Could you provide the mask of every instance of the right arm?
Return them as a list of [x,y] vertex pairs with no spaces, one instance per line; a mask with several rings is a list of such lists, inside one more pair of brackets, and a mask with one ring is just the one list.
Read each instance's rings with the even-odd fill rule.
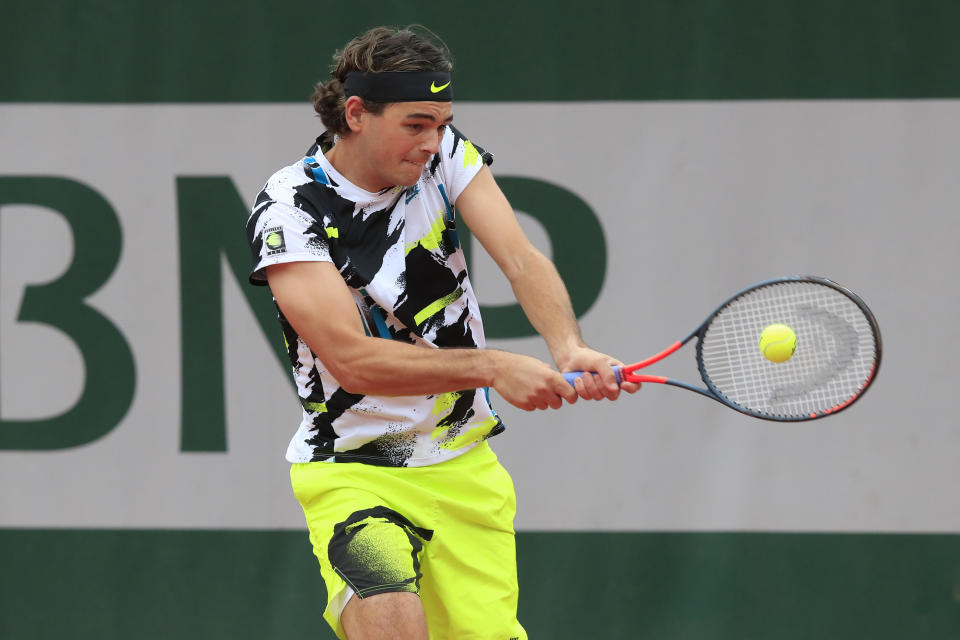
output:
[[390,396],[435,394],[491,386],[507,401],[524,410],[559,408],[564,398],[573,403],[578,395],[561,375],[546,363],[531,357],[488,349],[448,348],[433,349],[366,335],[352,294],[333,264],[326,262],[295,262],[267,266],[267,278],[274,297],[284,316],[345,390],[354,393]]

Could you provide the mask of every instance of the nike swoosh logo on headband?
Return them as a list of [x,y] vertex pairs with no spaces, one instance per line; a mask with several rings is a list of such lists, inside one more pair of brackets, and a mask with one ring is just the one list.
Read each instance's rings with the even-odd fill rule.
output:
[[437,87],[434,82],[431,83],[430,90],[433,93],[438,93],[440,92],[448,86],[451,82],[449,81],[441,86]]

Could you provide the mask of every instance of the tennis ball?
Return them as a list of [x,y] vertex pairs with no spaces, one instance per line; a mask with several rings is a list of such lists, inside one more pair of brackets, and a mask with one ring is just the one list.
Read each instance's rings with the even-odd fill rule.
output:
[[766,327],[761,334],[759,344],[760,349],[765,358],[773,362],[780,363],[787,361],[793,356],[796,348],[796,336],[793,330],[787,325],[776,323]]

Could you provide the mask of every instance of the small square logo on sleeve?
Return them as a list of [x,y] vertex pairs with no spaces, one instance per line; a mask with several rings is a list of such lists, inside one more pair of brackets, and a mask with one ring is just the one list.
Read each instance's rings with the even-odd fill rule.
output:
[[270,256],[286,252],[286,246],[282,227],[272,227],[274,228],[265,229],[263,233],[264,243],[266,246],[266,256]]

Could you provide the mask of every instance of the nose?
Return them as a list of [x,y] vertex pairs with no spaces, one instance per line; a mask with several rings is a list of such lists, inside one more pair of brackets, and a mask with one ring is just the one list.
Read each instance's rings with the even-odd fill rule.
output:
[[425,134],[421,149],[425,152],[432,156],[438,152],[442,138],[442,132],[434,130]]

